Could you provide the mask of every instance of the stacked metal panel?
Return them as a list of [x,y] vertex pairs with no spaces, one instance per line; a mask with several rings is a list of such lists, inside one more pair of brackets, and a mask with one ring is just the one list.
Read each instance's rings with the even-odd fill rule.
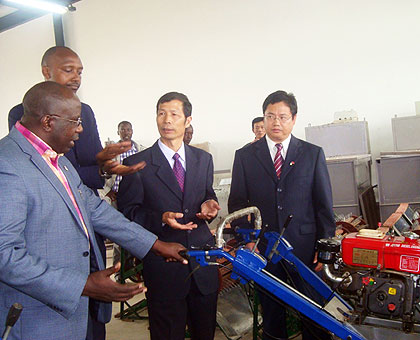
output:
[[360,215],[361,213],[359,205],[359,194],[368,188],[371,184],[371,159],[370,155],[358,155],[360,156],[328,158],[327,161],[327,165],[330,177],[332,188],[334,212],[338,215]]
[[317,126],[309,126],[305,128],[306,141],[318,145],[322,147],[327,158],[332,157],[362,155],[370,154],[370,144],[367,121],[353,121],[349,122],[328,124]]
[[368,129],[368,123],[365,121],[352,121],[350,122],[336,123],[317,126],[309,126],[305,128],[306,140],[322,147],[327,158],[327,165],[332,186],[334,212],[340,215],[345,214],[360,215],[361,213],[359,206],[359,194],[371,185],[371,166],[370,145]]
[[420,150],[420,115],[415,116],[397,117],[391,119],[392,125],[393,139],[395,151]]
[[380,208],[381,220],[384,220],[392,214],[397,208],[400,203],[409,203],[411,208],[420,207],[420,115],[415,116],[397,117],[391,119],[392,127],[394,148],[395,152],[383,152],[380,157],[376,162],[378,177],[379,200]]
[[400,203],[409,203],[412,208],[420,207],[420,152],[395,152],[384,154],[376,161],[378,178],[379,199],[381,220],[384,220],[392,214],[397,208]]

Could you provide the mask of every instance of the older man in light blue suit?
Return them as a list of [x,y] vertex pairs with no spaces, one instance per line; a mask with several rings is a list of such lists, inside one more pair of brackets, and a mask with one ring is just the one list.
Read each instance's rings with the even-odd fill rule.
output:
[[[118,266],[106,269],[101,266],[103,262],[94,236],[94,231],[122,245],[137,257],[142,258],[151,250],[172,260],[181,260],[178,253],[183,247],[177,244],[170,244],[159,241],[154,235],[135,223],[129,221],[114,209],[101,200],[82,183],[75,169],[65,157],[55,157],[54,151],[59,154],[67,152],[83,129],[80,123],[80,102],[73,92],[63,86],[53,82],[47,82],[36,85],[28,91],[24,98],[25,113],[20,128],[14,128],[0,143],[0,325],[4,325],[8,309],[14,302],[23,304],[23,313],[8,338],[15,340],[83,340],[86,336],[88,313],[88,296],[104,302],[99,304],[99,312],[104,318],[109,317],[111,304],[105,302],[125,300],[144,290],[139,284],[122,285],[112,281],[109,276],[117,270]],[[90,252],[94,253],[94,263],[100,270],[91,274]],[[47,148],[44,153],[40,152],[40,146]]]

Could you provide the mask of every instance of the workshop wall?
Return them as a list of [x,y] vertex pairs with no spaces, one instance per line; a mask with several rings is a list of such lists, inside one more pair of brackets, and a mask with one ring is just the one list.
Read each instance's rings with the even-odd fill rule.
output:
[[[231,167],[235,150],[253,139],[250,125],[253,118],[260,115],[262,102],[269,93],[281,88],[296,94],[299,106],[298,119],[293,134],[304,139],[304,126],[332,123],[334,112],[352,109],[368,121],[372,152],[375,158],[381,151],[392,150],[391,118],[395,115],[414,115],[414,102],[420,99],[420,19],[420,2],[413,0],[401,2],[391,0],[353,1],[349,2],[333,0],[312,1],[246,0],[195,0],[114,1],[86,0],[75,4],[77,11],[64,16],[66,44],[78,52],[84,64],[83,84],[78,93],[81,99],[91,105],[95,112],[102,140],[117,139],[116,126],[120,120],[130,120],[134,127],[134,138],[144,145],[151,145],[158,137],[155,121],[155,103],[163,93],[174,90],[187,94],[193,105],[194,144],[209,140],[215,160],[215,169],[227,169]],[[7,134],[7,113],[12,106],[19,102],[28,88],[42,79],[40,68],[41,55],[54,41],[51,16],[46,16],[0,34],[0,89],[2,96],[0,107],[3,117],[0,127],[0,136]]]

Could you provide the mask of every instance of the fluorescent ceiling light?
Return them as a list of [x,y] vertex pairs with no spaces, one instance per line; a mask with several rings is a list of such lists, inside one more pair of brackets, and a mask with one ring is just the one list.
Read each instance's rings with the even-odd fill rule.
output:
[[68,10],[65,6],[53,3],[48,1],[34,0],[7,0],[5,1],[19,4],[40,9],[50,12],[59,13],[59,14],[63,14]]

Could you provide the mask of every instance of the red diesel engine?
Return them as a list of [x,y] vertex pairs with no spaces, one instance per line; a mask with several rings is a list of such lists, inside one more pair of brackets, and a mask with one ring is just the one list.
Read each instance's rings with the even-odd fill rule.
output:
[[318,260],[322,262],[325,276],[330,285],[338,291],[352,305],[358,316],[357,324],[383,325],[387,319],[387,327],[396,327],[405,332],[413,332],[420,322],[420,241],[415,233],[409,232],[401,236],[388,235],[381,228],[376,230],[365,229],[347,235],[343,238],[337,237],[318,241]]
[[410,273],[420,274],[420,240],[416,239],[412,239],[402,236],[397,236],[383,235],[382,238],[378,237],[370,237],[360,233],[350,233],[341,242],[342,257],[343,261],[346,265],[372,268],[387,269]]

